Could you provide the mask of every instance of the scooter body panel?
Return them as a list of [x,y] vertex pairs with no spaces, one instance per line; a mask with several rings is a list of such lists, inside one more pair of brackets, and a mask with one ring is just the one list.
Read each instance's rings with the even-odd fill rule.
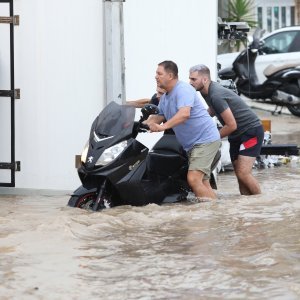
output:
[[173,194],[185,193],[184,188],[186,186],[187,162],[187,158],[185,153],[177,141],[175,135],[164,135],[154,146],[152,150],[148,154],[145,160],[138,167],[117,183],[116,188],[118,191],[120,196],[125,204],[136,205],[143,205],[151,203],[162,203],[167,196]]

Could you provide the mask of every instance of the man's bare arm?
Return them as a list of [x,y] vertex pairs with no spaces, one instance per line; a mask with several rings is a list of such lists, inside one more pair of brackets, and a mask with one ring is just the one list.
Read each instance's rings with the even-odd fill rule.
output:
[[224,122],[224,126],[220,129],[220,134],[221,138],[226,137],[237,129],[237,124],[235,119],[230,108],[228,108],[220,114]]
[[156,132],[163,131],[174,127],[186,121],[190,116],[190,112],[191,108],[189,107],[183,107],[178,110],[178,111],[173,117],[163,124],[162,125],[158,125],[161,124],[156,122],[154,123],[148,124],[149,126],[151,131]]
[[151,99],[145,98],[144,99],[140,99],[136,100],[126,101],[126,103],[124,104],[138,108],[143,108],[144,106],[145,105],[149,103],[150,103]]

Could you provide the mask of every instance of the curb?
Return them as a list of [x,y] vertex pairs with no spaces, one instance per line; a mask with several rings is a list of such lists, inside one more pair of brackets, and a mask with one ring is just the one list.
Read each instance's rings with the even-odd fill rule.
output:
[[[256,109],[258,109],[271,112],[273,114],[274,114],[276,105],[274,104],[268,104],[259,102],[248,98],[242,95],[241,97],[249,107]],[[281,114],[288,115],[292,115],[286,107],[283,107],[281,111]],[[280,112],[280,109],[279,110]]]

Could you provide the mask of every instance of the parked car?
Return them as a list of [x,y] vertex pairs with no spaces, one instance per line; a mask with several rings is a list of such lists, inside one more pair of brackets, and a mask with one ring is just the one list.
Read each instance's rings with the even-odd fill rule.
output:
[[[259,55],[256,60],[255,65],[256,70],[259,81],[261,83],[266,80],[266,78],[263,73],[267,66],[271,65],[277,66],[298,61],[299,61],[300,57],[300,26],[292,26],[288,27],[285,27],[264,35],[261,39],[261,46],[259,50]],[[233,53],[221,54],[217,56],[217,62],[221,64],[221,69],[232,66],[233,62],[240,52],[235,52]]]

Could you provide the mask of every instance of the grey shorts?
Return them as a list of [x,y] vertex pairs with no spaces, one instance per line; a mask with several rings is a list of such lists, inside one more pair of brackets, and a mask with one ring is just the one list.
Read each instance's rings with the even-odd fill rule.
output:
[[194,170],[200,171],[204,173],[204,179],[207,180],[210,178],[211,170],[211,166],[214,159],[218,151],[221,146],[221,141],[219,140],[214,142],[206,144],[200,144],[194,145],[194,147],[189,151],[188,152],[189,166],[189,170],[193,171]]

